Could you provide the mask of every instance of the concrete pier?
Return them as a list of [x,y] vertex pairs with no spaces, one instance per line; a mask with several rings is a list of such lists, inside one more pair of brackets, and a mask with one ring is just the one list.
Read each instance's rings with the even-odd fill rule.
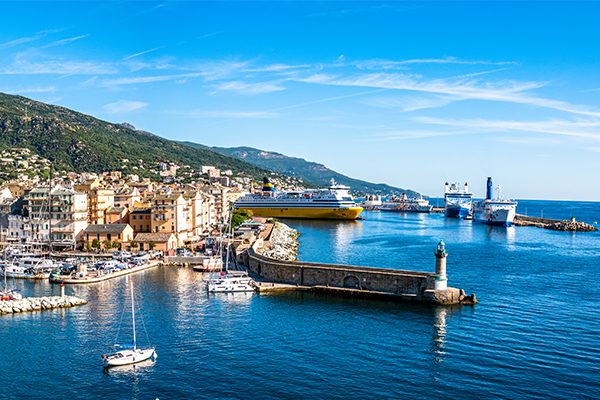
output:
[[395,300],[419,302],[440,305],[463,304],[474,304],[476,300],[475,295],[467,296],[463,290],[447,286],[446,263],[447,252],[442,241],[436,251],[436,272],[427,272],[330,264],[278,260],[267,257],[256,251],[263,246],[260,239],[240,257],[250,272],[258,276],[260,281],[257,285],[258,292],[271,292],[295,290],[306,290],[338,293],[344,295],[368,297],[383,297]]
[[139,272],[147,270],[158,266],[163,263],[159,261],[151,261],[146,264],[127,269],[122,270],[115,272],[103,275],[91,276],[87,276],[82,272],[83,276],[79,277],[78,276],[72,277],[66,277],[62,279],[62,283],[67,284],[87,284],[100,282],[122,276]]

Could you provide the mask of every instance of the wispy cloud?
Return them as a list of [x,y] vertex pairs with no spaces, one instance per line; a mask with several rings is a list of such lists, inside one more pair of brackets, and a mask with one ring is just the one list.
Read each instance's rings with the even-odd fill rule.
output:
[[138,110],[142,109],[148,106],[148,103],[137,101],[120,100],[115,102],[106,104],[102,107],[104,111],[110,114],[118,114],[127,113]]
[[278,82],[259,82],[251,83],[240,81],[230,81],[226,82],[220,83],[214,86],[215,91],[229,91],[244,95],[253,95],[269,93],[281,91],[287,89]]
[[268,111],[255,111],[233,110],[210,110],[198,109],[186,112],[175,112],[175,114],[196,118],[217,119],[256,119],[273,118],[278,117],[276,113]]
[[28,36],[17,38],[6,42],[0,43],[0,50],[13,47],[32,42],[36,41],[46,36],[46,35],[56,31],[45,31],[37,32],[36,34]]
[[90,36],[89,34],[86,34],[82,35],[66,38],[52,42],[48,44],[41,47],[41,49],[55,47],[67,44],[86,38]]
[[13,89],[4,89],[0,91],[11,94],[28,94],[51,93],[55,93],[57,89],[56,86],[35,86],[37,87],[32,87]]
[[505,131],[529,132],[570,137],[600,141],[600,120],[575,121],[555,119],[549,120],[524,121],[506,120],[476,119],[458,119],[426,117],[414,117],[413,121],[429,125],[435,125],[479,131],[507,132]]
[[157,51],[164,48],[164,46],[158,46],[160,47],[156,47],[142,51],[135,53],[132,54],[127,56],[122,59],[124,61],[144,55],[150,53]]
[[468,65],[494,65],[498,66],[503,65],[514,65],[517,63],[513,61],[497,61],[475,60],[465,60],[452,57],[446,57],[442,58],[424,58],[401,60],[397,60],[376,59],[357,61],[353,63],[358,69],[371,69],[384,70],[400,68],[404,68],[411,65],[420,64],[437,64]]
[[32,59],[23,54],[18,54],[15,58],[14,62],[0,68],[0,75],[37,75],[41,74],[54,75],[100,75],[117,73],[118,69],[114,64],[102,62],[90,61],[79,61],[54,58],[48,58],[41,60]]

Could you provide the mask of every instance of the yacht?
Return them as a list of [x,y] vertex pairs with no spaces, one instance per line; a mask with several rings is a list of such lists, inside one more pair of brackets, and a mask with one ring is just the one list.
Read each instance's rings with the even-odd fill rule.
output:
[[225,272],[221,272],[218,277],[211,278],[208,283],[207,288],[209,293],[223,293],[246,292],[251,292],[255,290],[254,281],[249,277],[247,272],[243,271],[227,271]]
[[102,354],[103,364],[105,368],[107,368],[127,365],[141,363],[150,360],[155,361],[158,356],[154,347],[141,348],[137,347],[136,323],[134,297],[133,282],[130,278],[131,305],[133,337],[132,345],[128,346],[114,345],[120,347],[126,347],[126,348],[109,355]]
[[395,196],[383,203],[381,207],[381,211],[402,212],[425,213],[430,213],[433,208],[426,199],[419,198],[409,199],[404,192],[400,197]]
[[518,203],[516,201],[500,198],[500,196],[494,199],[492,177],[487,177],[487,187],[486,198],[483,200],[474,204],[474,220],[480,222],[491,225],[510,226],[512,225],[516,214],[516,208]]
[[263,217],[297,218],[310,219],[335,219],[356,220],[363,209],[355,203],[348,186],[338,185],[332,180],[329,188],[298,191],[277,192],[269,180],[265,176],[261,193],[248,194],[241,197],[234,203],[234,209],[250,210],[254,216]]
[[469,190],[467,182],[462,189],[458,183],[451,183],[445,182],[445,217],[464,219],[470,217],[472,210],[472,195]]

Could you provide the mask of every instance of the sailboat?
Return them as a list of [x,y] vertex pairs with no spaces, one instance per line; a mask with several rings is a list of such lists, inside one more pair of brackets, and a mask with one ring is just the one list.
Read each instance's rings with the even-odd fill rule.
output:
[[102,354],[102,356],[104,367],[107,368],[140,363],[149,360],[155,361],[158,356],[154,347],[142,348],[137,347],[136,325],[135,314],[134,296],[133,285],[133,281],[130,279],[131,303],[133,338],[132,345],[130,346],[115,345],[115,347],[130,347],[109,355]]
[[[255,291],[254,282],[248,275],[246,271],[228,271],[229,263],[229,259],[230,249],[228,244],[225,249],[227,250],[225,265],[225,271],[221,272],[218,277],[211,278],[208,282],[207,289],[209,293],[226,293],[249,292]],[[230,210],[229,232],[232,238],[232,210]],[[221,249],[223,248],[224,240],[223,236],[221,244]]]

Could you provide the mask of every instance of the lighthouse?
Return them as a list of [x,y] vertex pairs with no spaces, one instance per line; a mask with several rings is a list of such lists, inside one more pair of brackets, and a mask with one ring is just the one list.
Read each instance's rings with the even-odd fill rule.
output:
[[441,239],[434,252],[436,259],[436,272],[434,287],[435,290],[443,290],[447,289],[446,261],[446,258],[448,254],[445,248],[445,244]]

